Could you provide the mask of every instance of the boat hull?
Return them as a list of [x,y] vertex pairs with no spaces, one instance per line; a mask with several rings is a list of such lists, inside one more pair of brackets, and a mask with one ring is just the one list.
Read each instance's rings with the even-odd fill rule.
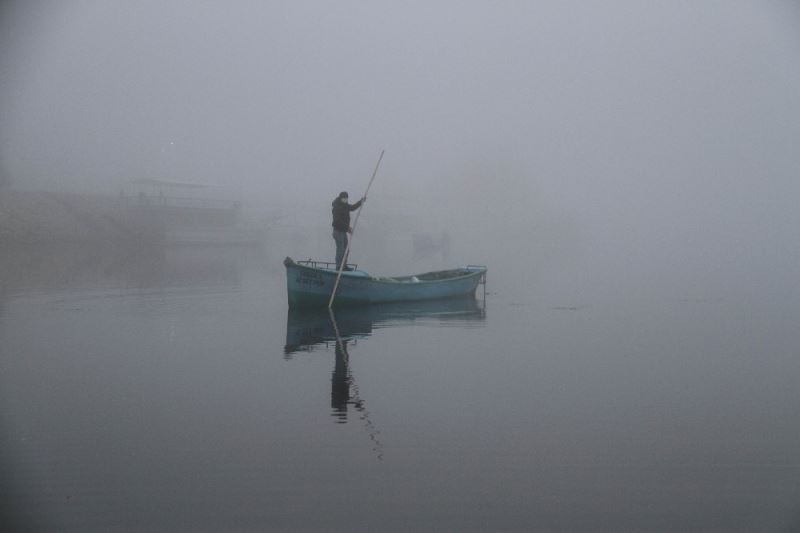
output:
[[[467,267],[452,271],[455,275],[442,279],[411,281],[413,277],[401,278],[374,278],[360,271],[342,273],[334,302],[334,306],[366,305],[376,303],[433,300],[473,295],[486,271],[486,267]],[[334,269],[316,268],[299,264],[287,258],[284,262],[286,266],[288,301],[290,307],[304,307],[327,306],[335,284],[337,274]],[[421,273],[420,277],[427,276]]]

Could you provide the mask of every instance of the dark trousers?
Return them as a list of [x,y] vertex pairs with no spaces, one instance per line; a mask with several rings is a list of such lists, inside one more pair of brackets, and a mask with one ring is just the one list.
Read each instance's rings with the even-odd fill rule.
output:
[[334,230],[333,233],[333,238],[336,244],[336,265],[337,269],[341,267],[342,262],[346,258],[344,257],[348,242],[348,237],[346,232]]

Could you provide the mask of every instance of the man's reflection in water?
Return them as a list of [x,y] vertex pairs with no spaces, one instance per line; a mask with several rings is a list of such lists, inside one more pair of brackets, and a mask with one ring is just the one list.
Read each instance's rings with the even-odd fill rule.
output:
[[361,401],[351,395],[351,387],[353,384],[353,379],[349,365],[349,354],[347,351],[347,340],[340,340],[335,343],[335,360],[334,369],[332,374],[331,395],[331,399],[332,415],[337,418],[337,423],[347,423],[347,418],[348,404],[352,404],[357,410],[361,410],[363,406]]
[[372,443],[372,449],[378,460],[383,460],[383,446],[379,438],[380,432],[375,426],[360,394],[358,386],[354,378],[349,365],[349,354],[347,350],[348,340],[341,338],[334,314],[330,312],[331,323],[336,334],[334,370],[332,374],[331,389],[331,398],[332,416],[336,418],[336,423],[342,424],[347,423],[348,405],[352,405],[358,412],[360,420],[362,421]]
[[333,410],[332,415],[337,418],[339,423],[345,423],[347,419],[347,404],[350,398],[350,388],[352,381],[348,365],[349,355],[347,352],[347,341],[335,342],[335,363],[332,375],[331,396],[331,406]]

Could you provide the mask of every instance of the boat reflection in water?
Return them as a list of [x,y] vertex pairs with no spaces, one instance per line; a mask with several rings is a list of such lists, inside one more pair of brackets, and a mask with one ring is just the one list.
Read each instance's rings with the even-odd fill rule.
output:
[[285,358],[290,359],[296,352],[309,352],[320,346],[328,346],[338,340],[349,341],[370,336],[376,329],[421,324],[467,327],[482,325],[485,320],[485,307],[483,301],[470,296],[463,298],[410,302],[376,304],[336,309],[333,321],[327,308],[292,308],[288,309],[286,343],[284,349]]
[[382,328],[412,326],[416,324],[443,326],[473,327],[482,325],[485,321],[485,302],[471,297],[430,301],[383,304],[337,309],[334,313],[324,309],[289,309],[287,319],[287,330],[284,357],[288,360],[298,353],[312,352],[319,347],[328,350],[333,347],[335,359],[331,383],[331,401],[332,413],[338,423],[346,423],[348,408],[353,407],[369,427],[371,423],[349,364],[348,345],[371,336],[374,331]]

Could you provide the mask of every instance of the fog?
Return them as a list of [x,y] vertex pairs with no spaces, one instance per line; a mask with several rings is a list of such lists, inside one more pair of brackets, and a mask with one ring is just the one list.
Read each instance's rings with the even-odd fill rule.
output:
[[[31,530],[428,530],[701,531],[795,530],[798,514],[800,258],[800,8],[796,1],[708,0],[370,1],[0,0],[0,523]],[[488,280],[475,299],[337,309],[337,316],[288,308],[284,258],[334,260],[330,202],[345,189],[353,202],[363,194],[382,149],[384,156],[353,236],[350,260],[374,276],[406,275],[470,264],[487,265]],[[165,184],[202,200],[135,193],[134,185]]]
[[[784,289],[796,273],[800,157],[794,145],[800,136],[800,11],[793,2],[708,1],[704,2],[319,2],[5,2],[0,9],[0,175],[11,188],[116,194],[130,179],[151,178],[220,185],[235,191],[249,209],[307,220],[327,238],[330,202],[341,189],[360,197],[382,148],[387,152],[364,212],[362,239],[391,238],[391,215],[413,216],[416,230],[451,234],[458,250],[452,260],[484,263],[519,274],[527,270],[510,265],[534,264],[591,285],[620,272],[631,282],[665,279],[687,292],[765,280]],[[330,253],[327,240],[308,254]],[[378,259],[362,246],[362,260]]]

